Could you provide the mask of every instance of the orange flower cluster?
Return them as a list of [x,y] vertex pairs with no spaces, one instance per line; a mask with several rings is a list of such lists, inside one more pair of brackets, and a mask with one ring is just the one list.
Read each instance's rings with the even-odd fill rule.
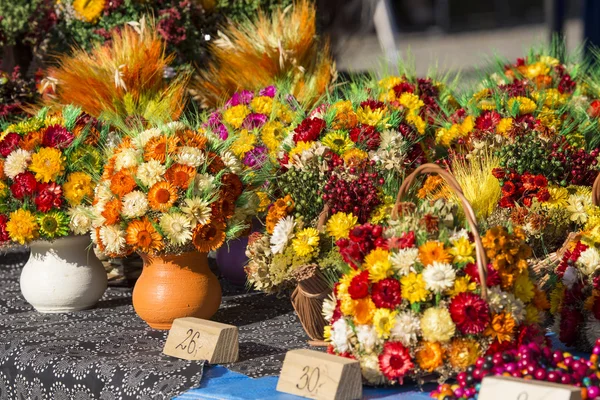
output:
[[502,280],[502,288],[510,287],[517,275],[527,271],[528,266],[527,259],[533,255],[531,249],[525,242],[526,235],[523,230],[517,227],[511,235],[506,228],[497,226],[487,231],[482,240],[488,258],[492,260],[492,267],[499,272]]
[[280,219],[284,218],[295,208],[295,204],[290,194],[286,196],[277,200],[271,207],[268,212],[266,220],[266,228],[268,233],[272,234],[276,224],[280,221]]

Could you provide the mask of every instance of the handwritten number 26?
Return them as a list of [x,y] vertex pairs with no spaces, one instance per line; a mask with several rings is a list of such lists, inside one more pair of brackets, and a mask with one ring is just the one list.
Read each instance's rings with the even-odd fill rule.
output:
[[[195,340],[199,338],[200,337],[200,333],[196,331],[195,333],[193,329],[189,329],[187,332],[187,335],[185,339],[175,347],[178,348],[182,348],[180,349],[185,350],[187,349],[187,354],[192,354],[196,350],[197,344]],[[184,344],[189,340],[189,344],[185,345]]]

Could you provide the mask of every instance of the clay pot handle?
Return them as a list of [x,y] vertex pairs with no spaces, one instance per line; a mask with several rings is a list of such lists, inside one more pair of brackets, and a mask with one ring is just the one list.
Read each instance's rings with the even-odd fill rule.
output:
[[470,204],[464,195],[459,183],[452,174],[435,164],[428,163],[420,166],[413,171],[403,182],[399,190],[394,208],[392,210],[392,220],[398,219],[399,209],[403,197],[407,194],[410,187],[420,174],[437,174],[443,178],[460,201],[466,219],[472,233],[475,244],[478,271],[480,279],[481,291],[481,296],[484,300],[487,299],[487,257],[477,227],[475,214]]

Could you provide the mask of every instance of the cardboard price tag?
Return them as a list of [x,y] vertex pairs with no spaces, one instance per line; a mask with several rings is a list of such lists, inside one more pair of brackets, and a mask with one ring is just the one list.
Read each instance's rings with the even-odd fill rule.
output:
[[573,386],[547,382],[509,377],[485,377],[482,382],[481,389],[479,395],[479,400],[582,400],[580,388]]
[[289,351],[286,354],[276,390],[308,398],[327,400],[353,400],[362,398],[362,380],[360,368],[358,361],[311,350],[302,349]]
[[163,351],[164,354],[171,356],[188,360],[206,360],[212,364],[228,363],[237,361],[239,348],[238,343],[238,331],[237,327],[208,320],[190,317],[176,319],[173,323],[166,341]]

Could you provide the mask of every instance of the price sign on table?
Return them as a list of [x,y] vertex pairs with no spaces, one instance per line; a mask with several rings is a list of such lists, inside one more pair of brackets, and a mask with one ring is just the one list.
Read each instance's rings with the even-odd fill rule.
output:
[[566,385],[540,381],[508,377],[485,377],[482,382],[481,388],[479,396],[479,400],[582,400],[581,389],[577,387]]
[[277,386],[278,391],[284,392],[308,398],[328,400],[347,400],[360,399],[362,395],[362,381],[360,367],[357,361],[312,350],[293,350],[286,353],[280,377]]
[[185,318],[179,318],[174,321],[163,350],[164,354],[171,356],[188,360],[208,360],[210,364],[228,363],[237,361],[238,355],[238,332],[237,327],[212,321],[196,318],[189,317]]

